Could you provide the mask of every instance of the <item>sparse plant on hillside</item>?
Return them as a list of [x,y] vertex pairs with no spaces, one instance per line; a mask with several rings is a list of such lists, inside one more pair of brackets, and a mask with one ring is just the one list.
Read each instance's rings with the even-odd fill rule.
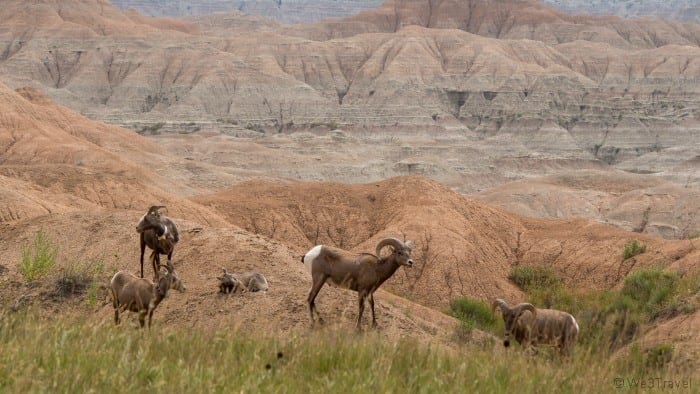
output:
[[140,131],[139,134],[145,134],[156,135],[160,134],[159,130],[166,124],[162,122],[161,122],[148,126],[143,126]]
[[40,228],[36,234],[33,241],[29,245],[21,244],[21,259],[19,265],[19,270],[27,281],[32,281],[44,277],[56,263],[59,247],[52,242],[43,228]]
[[[416,285],[421,279],[427,268],[433,266],[438,259],[441,258],[442,253],[433,244],[433,237],[432,232],[425,230],[419,239],[415,243],[413,254],[414,266],[413,270],[404,270],[404,276],[408,293],[412,294]],[[406,234],[402,234],[405,241],[406,239]]]
[[623,260],[627,260],[631,257],[644,253],[646,250],[646,244],[642,243],[636,239],[632,241],[625,244],[623,252]]
[[621,294],[624,297],[628,297],[635,301],[635,307],[648,312],[652,312],[665,306],[677,289],[679,281],[678,275],[674,273],[664,271],[660,269],[641,269],[631,273],[625,278]]
[[90,262],[75,262],[66,266],[61,269],[58,277],[55,282],[55,293],[60,296],[80,295],[87,291],[88,295],[88,304],[93,304],[96,300],[98,284],[97,286],[96,278],[104,271],[104,263],[102,259]]
[[550,267],[540,266],[527,267],[523,266],[516,266],[511,269],[508,278],[509,279],[514,282],[517,286],[526,291],[551,287],[555,287],[561,285],[561,280]]
[[482,301],[472,299],[467,297],[453,299],[450,304],[448,313],[455,318],[459,319],[460,323],[458,329],[458,333],[463,334],[468,334],[475,328],[492,332],[497,332],[500,320],[493,314],[488,306]]

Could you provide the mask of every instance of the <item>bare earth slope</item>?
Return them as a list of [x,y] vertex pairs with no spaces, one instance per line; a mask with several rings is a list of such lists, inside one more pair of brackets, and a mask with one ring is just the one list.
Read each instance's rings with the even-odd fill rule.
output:
[[[0,209],[2,220],[14,220],[77,209],[119,208],[124,209],[141,209],[156,200],[174,206],[174,213],[186,213],[205,221],[209,217],[216,222],[212,215],[172,193],[184,195],[192,193],[192,189],[166,178],[170,175],[175,178],[172,162],[160,147],[131,131],[89,120],[66,108],[56,105],[34,89],[26,88],[15,92],[0,84],[0,175],[4,181],[0,183],[1,191],[9,197],[0,201]],[[159,175],[144,168],[159,170]]]
[[531,179],[506,184],[478,194],[478,198],[509,211],[532,217],[564,218],[578,216],[609,223],[629,231],[642,232],[664,237],[678,239],[697,235],[700,231],[700,192],[693,188],[681,188],[657,178],[643,175],[594,171],[579,171],[546,177]]
[[[698,155],[698,77],[700,73],[699,25],[566,15],[530,1],[505,1],[493,8],[478,0],[467,2],[443,1],[431,8],[428,1],[398,0],[343,20],[275,28],[269,25],[259,32],[211,26],[204,17],[196,22],[205,33],[189,34],[160,27],[146,18],[128,17],[110,5],[96,0],[80,3],[71,1],[42,3],[39,18],[33,16],[36,8],[19,1],[10,1],[0,15],[9,24],[0,34],[0,79],[13,88],[28,85],[41,88],[52,98],[91,117],[137,126],[147,122],[200,122],[236,121],[241,127],[302,127],[330,121],[347,127],[446,126],[479,136],[503,135],[560,158],[573,148],[591,157],[635,171],[652,155],[659,156],[665,168]],[[79,22],[70,18],[74,15],[84,15]],[[228,23],[218,15],[213,20]]]
[[[226,216],[229,221],[243,228],[284,242],[302,254],[315,244],[328,244],[359,252],[371,251],[378,240],[386,236],[403,236],[416,242],[417,266],[412,270],[405,270],[386,283],[399,294],[407,294],[427,306],[444,308],[450,299],[463,294],[488,300],[493,297],[519,298],[523,294],[506,278],[513,265],[549,265],[566,279],[569,286],[585,289],[603,289],[615,287],[631,269],[673,263],[683,267],[693,265],[699,254],[690,241],[665,241],[644,235],[631,233],[581,219],[555,221],[525,218],[494,209],[482,203],[459,195],[436,183],[420,177],[400,177],[377,183],[361,185],[348,185],[329,183],[295,183],[246,182],[214,195],[197,197],[193,200]],[[621,256],[624,244],[635,238],[647,243],[650,252],[624,261]]]

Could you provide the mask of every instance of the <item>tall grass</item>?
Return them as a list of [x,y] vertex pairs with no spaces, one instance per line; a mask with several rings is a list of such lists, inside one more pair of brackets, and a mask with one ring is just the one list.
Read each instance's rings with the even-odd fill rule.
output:
[[[526,292],[526,299],[537,307],[564,310],[575,316],[580,326],[578,345],[606,357],[637,339],[654,320],[664,317],[668,318],[683,313],[691,313],[697,309],[693,296],[700,290],[700,275],[687,275],[682,278],[675,273],[657,269],[642,269],[632,272],[625,278],[621,289],[595,292],[572,291],[568,289],[554,271],[546,267],[514,267],[508,277]],[[663,347],[659,349],[637,349],[643,364],[647,363],[646,358],[654,359],[657,364],[662,360],[669,360],[674,351]],[[488,330],[489,326],[481,327]]]
[[[346,330],[329,329],[305,333],[285,340],[227,330],[212,332],[158,325],[151,332],[135,330],[127,325],[116,327],[67,318],[49,321],[28,313],[4,316],[0,321],[0,392],[260,392],[285,393],[368,392],[391,393],[473,392],[496,393],[516,391],[526,393],[555,392],[559,393],[604,392],[615,391],[615,378],[642,378],[650,371],[633,363],[612,361],[584,351],[576,353],[570,361],[528,357],[517,351],[505,352],[501,346],[486,348],[466,345],[456,351],[437,345],[422,344],[410,339],[390,341],[373,332],[350,336]],[[688,379],[681,373],[669,370],[656,370],[654,377]]]
[[21,244],[21,259],[19,263],[19,269],[26,281],[32,281],[44,277],[56,263],[59,248],[48,236],[42,227],[36,234],[33,241],[29,244]]

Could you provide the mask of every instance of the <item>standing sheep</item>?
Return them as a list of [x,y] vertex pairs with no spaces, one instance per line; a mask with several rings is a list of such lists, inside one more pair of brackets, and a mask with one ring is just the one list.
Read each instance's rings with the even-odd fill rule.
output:
[[171,220],[163,215],[160,210],[166,206],[151,206],[146,214],[142,216],[137,225],[136,230],[140,235],[140,252],[141,278],[144,278],[144,256],[146,245],[153,251],[151,257],[155,280],[158,280],[158,268],[160,265],[160,254],[166,254],[168,258],[168,262],[171,262],[175,244],[179,241],[179,234],[176,226]]
[[175,271],[173,266],[169,264],[164,266],[165,270],[164,274],[160,276],[156,284],[147,279],[138,277],[129,273],[122,271],[117,272],[110,281],[110,291],[112,298],[115,315],[114,316],[115,324],[120,324],[120,319],[119,312],[127,310],[138,313],[140,326],[144,327],[146,314],[148,317],[148,325],[150,330],[152,317],[154,310],[167,295],[169,289],[173,289],[184,292],[186,289]]
[[[359,300],[359,307],[356,328],[360,329],[361,318],[364,311],[364,302],[368,297],[372,316],[372,326],[376,328],[376,324],[373,293],[401,266],[413,267],[413,262],[410,257],[411,247],[411,241],[404,243],[395,238],[387,238],[380,241],[376,247],[376,255],[364,254],[357,256],[348,256],[346,252],[322,245],[315,246],[302,257],[302,261],[311,274],[312,278],[312,287],[307,298],[312,323],[314,320],[314,312],[318,313],[315,308],[315,299],[322,286],[328,281],[333,285],[358,292]],[[392,250],[390,256],[380,257],[381,250],[388,245]]]

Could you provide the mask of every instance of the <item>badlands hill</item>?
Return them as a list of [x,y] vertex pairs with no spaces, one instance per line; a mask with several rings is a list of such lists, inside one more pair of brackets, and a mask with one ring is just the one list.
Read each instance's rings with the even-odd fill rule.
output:
[[[131,127],[143,133],[196,133],[190,136],[158,136],[157,140],[188,160],[173,165],[187,168],[189,195],[210,191],[253,176],[348,182],[368,182],[406,174],[426,175],[463,193],[477,192],[523,178],[557,175],[578,170],[612,170],[654,175],[683,188],[697,188],[700,183],[697,166],[700,149],[697,94],[700,71],[698,25],[564,14],[540,4],[522,0],[499,1],[496,8],[484,2],[396,0],[345,19],[289,26],[240,13],[199,16],[186,21],[148,18],[131,11],[123,13],[105,0],[28,2],[7,0],[0,12],[4,27],[0,32],[0,81],[14,89],[28,86],[88,117]],[[699,226],[683,203],[655,221],[665,229],[642,225],[643,230],[678,238]],[[612,208],[611,215],[591,213],[584,216],[636,229],[644,219]],[[510,208],[521,203],[496,198]],[[378,154],[375,159],[365,157],[367,148]],[[335,160],[336,154],[350,152],[343,160]],[[598,205],[590,195],[583,204]],[[648,192],[638,185],[640,196]]]
[[313,0],[200,0],[193,1],[175,0],[112,0],[113,4],[122,10],[133,9],[144,15],[155,17],[184,17],[238,11],[248,14],[264,16],[285,23],[313,22],[332,17],[342,17],[354,14],[364,9],[380,5],[382,0],[335,0],[331,1]]
[[695,0],[674,0],[670,1],[660,0],[645,0],[641,1],[627,0],[542,0],[542,2],[567,13],[580,13],[602,15],[615,15],[620,17],[629,18],[647,17],[682,21],[692,23],[700,23],[700,6]]
[[642,232],[669,238],[685,238],[697,235],[700,224],[700,193],[695,188],[683,188],[655,177],[633,174],[604,171],[578,171],[508,183],[478,194],[479,198],[488,203],[525,216],[550,218],[585,217],[615,225],[629,231]]
[[[250,181],[213,193],[199,187],[193,175],[221,177],[212,166],[187,167],[185,158],[173,155],[153,141],[117,127],[100,124],[55,104],[31,88],[14,91],[2,86],[0,98],[2,157],[2,194],[14,197],[3,201],[2,212],[11,212],[0,224],[0,282],[0,301],[5,309],[34,305],[47,313],[86,314],[111,325],[112,307],[102,303],[104,292],[92,308],[80,307],[85,301],[57,288],[61,273],[75,265],[101,263],[97,281],[104,284],[117,269],[138,272],[138,238],[133,226],[149,205],[165,203],[183,234],[173,260],[189,291],[172,295],[157,313],[157,324],[213,329],[234,326],[258,333],[285,336],[308,330],[305,299],[310,281],[298,257],[317,241],[357,251],[371,250],[378,239],[387,235],[415,240],[416,268],[400,271],[377,296],[381,334],[394,338],[409,336],[425,341],[452,342],[455,321],[441,313],[450,298],[464,295],[484,299],[498,295],[514,300],[522,299],[522,293],[506,277],[514,265],[549,265],[574,289],[604,289],[617,287],[628,271],[640,267],[661,266],[684,273],[697,271],[698,252],[692,240],[672,241],[628,232],[589,221],[529,219],[502,211],[458,194],[437,183],[421,177],[401,177],[370,184],[315,183]],[[59,247],[59,264],[46,281],[25,283],[18,269],[22,245],[30,242],[41,228]],[[235,271],[259,270],[269,278],[271,289],[266,293],[229,297],[217,295],[216,277],[223,266]],[[328,287],[318,302],[322,314],[339,317],[338,325],[351,327],[357,305],[353,294]],[[635,238],[647,243],[647,253],[623,261],[620,254],[625,243]],[[671,326],[658,326],[658,336],[676,335]],[[694,335],[678,340],[695,341]]]
[[[208,0],[186,1],[160,0],[156,1],[132,0],[112,0],[113,4],[122,10],[132,8],[145,15],[153,17],[182,17],[227,12],[237,10],[247,13],[275,19],[284,23],[312,22],[332,17],[346,17],[368,8],[373,8],[381,4],[382,0],[336,0],[332,2],[325,2],[321,0],[288,0],[283,2],[272,0]],[[606,15],[613,15],[625,18],[642,17],[652,17],[696,23],[700,22],[700,7],[692,0],[581,0],[542,0],[541,2],[567,13]]]

